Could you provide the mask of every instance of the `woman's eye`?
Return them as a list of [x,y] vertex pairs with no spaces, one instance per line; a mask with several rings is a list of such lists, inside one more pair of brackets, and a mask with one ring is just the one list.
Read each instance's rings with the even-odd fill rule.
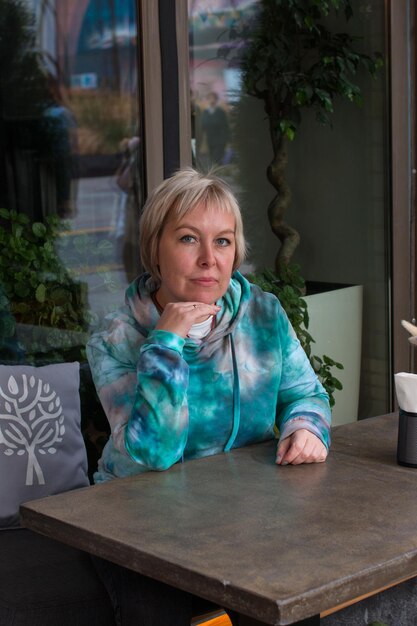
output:
[[231,244],[230,240],[226,238],[220,238],[218,239],[217,240],[217,244],[222,247],[225,247]]
[[185,235],[180,238],[181,243],[182,242],[187,243],[193,243],[196,239],[194,236],[190,235]]

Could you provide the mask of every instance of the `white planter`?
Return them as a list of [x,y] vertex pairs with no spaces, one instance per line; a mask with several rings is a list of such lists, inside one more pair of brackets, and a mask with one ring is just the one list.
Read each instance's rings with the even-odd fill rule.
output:
[[362,326],[363,286],[359,285],[340,288],[326,292],[305,297],[308,307],[310,322],[308,330],[316,342],[312,345],[312,352],[320,357],[324,354],[343,364],[344,370],[335,369],[335,376],[343,383],[343,390],[335,392],[335,405],[333,409],[333,425],[337,425],[356,421],[358,417],[358,411],[361,359]]

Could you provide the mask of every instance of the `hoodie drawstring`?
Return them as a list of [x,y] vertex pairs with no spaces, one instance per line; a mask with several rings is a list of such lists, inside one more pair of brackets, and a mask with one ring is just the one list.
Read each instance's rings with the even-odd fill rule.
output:
[[233,368],[233,426],[231,434],[225,446],[224,451],[226,452],[230,450],[236,438],[239,429],[240,421],[240,387],[237,364],[233,337],[231,332],[229,335],[230,340]]

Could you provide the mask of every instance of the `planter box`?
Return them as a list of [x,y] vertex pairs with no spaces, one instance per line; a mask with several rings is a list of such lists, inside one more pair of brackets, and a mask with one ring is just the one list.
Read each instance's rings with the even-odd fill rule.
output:
[[[359,389],[360,381],[361,359],[363,286],[327,285],[313,282],[310,287],[307,283],[307,293],[313,293],[304,297],[307,303],[310,320],[309,331],[315,341],[312,347],[312,352],[320,357],[324,354],[343,364],[345,370],[336,370],[336,377],[343,383],[343,390],[335,393],[335,405],[333,409],[333,425],[339,425],[357,420],[358,416]],[[322,288],[330,290],[319,293]]]

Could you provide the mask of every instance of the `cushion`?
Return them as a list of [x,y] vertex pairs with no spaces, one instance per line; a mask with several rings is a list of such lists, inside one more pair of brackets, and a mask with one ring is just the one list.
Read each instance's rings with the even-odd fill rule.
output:
[[40,367],[0,365],[0,528],[19,527],[19,507],[21,503],[88,485],[86,450],[80,428],[79,363],[61,363]]

